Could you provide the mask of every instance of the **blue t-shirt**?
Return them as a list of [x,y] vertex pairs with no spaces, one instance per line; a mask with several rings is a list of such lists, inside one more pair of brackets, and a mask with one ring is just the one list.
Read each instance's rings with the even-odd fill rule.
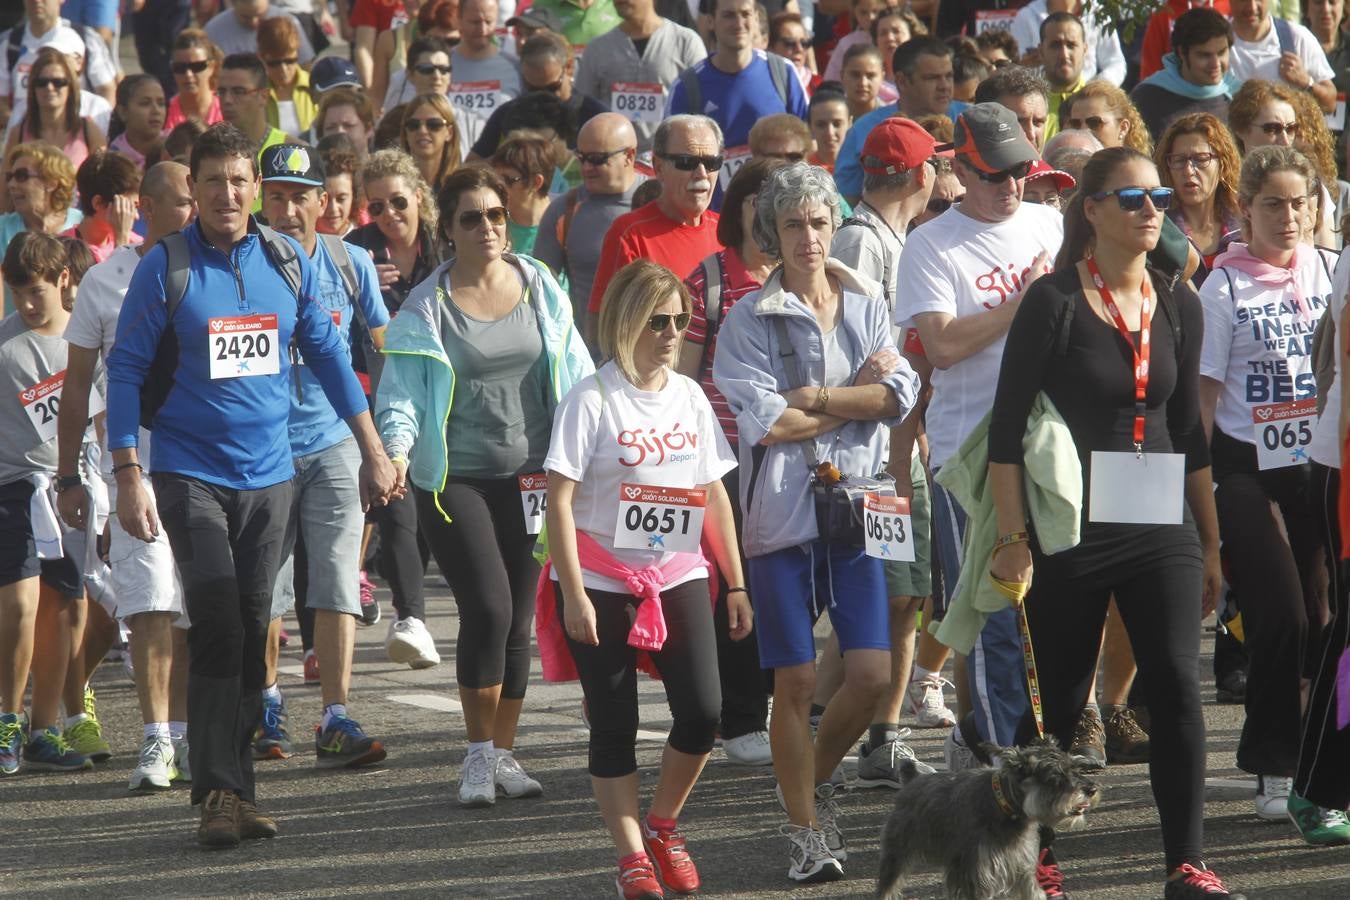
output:
[[[866,139],[871,130],[881,121],[900,114],[897,104],[889,104],[875,110],[856,120],[847,133],[839,151],[834,172],[835,181],[840,194],[847,197],[861,197],[863,188],[863,174],[860,163],[860,156]],[[967,104],[960,101],[951,101],[946,115],[953,120],[966,108]]]
[[[296,457],[306,456],[329,448],[351,436],[349,426],[338,416],[311,368],[302,364],[299,369],[300,395],[292,390],[289,431],[292,454]],[[338,328],[350,367],[351,326],[355,312],[340,271],[320,239],[310,259],[317,283],[316,302],[332,316]],[[347,243],[346,248],[351,258],[358,286],[358,299],[368,330],[388,325],[389,316],[381,297],[374,263],[367,250]]]

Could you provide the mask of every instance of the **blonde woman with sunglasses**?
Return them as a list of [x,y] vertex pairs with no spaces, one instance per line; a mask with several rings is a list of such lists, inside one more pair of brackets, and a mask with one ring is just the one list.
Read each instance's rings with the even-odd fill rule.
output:
[[543,789],[512,756],[530,669],[530,637],[539,567],[532,554],[545,509],[544,466],[555,408],[575,383],[593,372],[590,356],[573,325],[571,300],[540,262],[508,252],[505,185],[493,170],[473,165],[450,174],[436,203],[443,234],[454,255],[414,288],[386,336],[386,362],[377,393],[377,422],[401,479],[410,480],[423,534],[455,597],[458,610],[457,678],[468,742],[458,788],[459,804],[470,807],[491,806],[500,793],[509,798],[538,797]]

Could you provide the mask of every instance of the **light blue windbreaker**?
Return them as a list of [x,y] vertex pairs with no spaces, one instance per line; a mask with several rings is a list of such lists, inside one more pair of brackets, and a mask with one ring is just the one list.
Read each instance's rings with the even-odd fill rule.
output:
[[[774,316],[788,317],[788,334],[806,378],[818,385],[824,371],[823,334],[812,311],[796,295],[782,290],[780,269],[773,272],[758,293],[748,295],[733,306],[719,332],[713,368],[714,383],[726,397],[737,420],[741,471],[740,500],[744,514],[743,541],[745,556],[754,557],[814,541],[818,534],[810,485],[811,475],[801,442],[766,444],[762,442],[787,407],[781,392],[793,387],[780,357]],[[897,396],[901,414],[889,420],[851,421],[814,439],[817,459],[831,461],[844,475],[873,476],[884,469],[888,427],[898,425],[918,401],[919,379],[903,359],[897,370],[882,380]],[[880,284],[832,259],[826,261],[827,271],[838,279],[843,290],[843,311],[838,328],[844,329],[850,339],[840,345],[867,348],[860,357],[850,360],[855,378],[865,360],[881,349],[896,350]]]
[[[443,490],[450,468],[447,458],[446,437],[456,376],[442,343],[441,319],[445,293],[439,282],[453,263],[453,259],[441,265],[412,290],[387,328],[383,353],[387,357],[377,390],[376,423],[389,457],[403,456],[409,460],[408,477],[415,486],[430,491]],[[591,357],[574,325],[571,301],[543,265],[530,257],[507,254],[503,258],[521,272],[540,329],[543,346],[548,359],[551,386],[550,414],[575,383],[595,372]]]

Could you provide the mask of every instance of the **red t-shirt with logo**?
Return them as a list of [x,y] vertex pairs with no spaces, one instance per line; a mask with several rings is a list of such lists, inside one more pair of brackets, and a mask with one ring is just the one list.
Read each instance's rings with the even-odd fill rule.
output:
[[698,225],[687,225],[669,218],[660,209],[657,201],[653,201],[614,220],[605,236],[588,308],[589,312],[599,314],[603,294],[613,276],[628,263],[641,258],[666,266],[680,278],[687,276],[704,258],[721,249],[716,233],[718,214],[710,210],[704,212]]

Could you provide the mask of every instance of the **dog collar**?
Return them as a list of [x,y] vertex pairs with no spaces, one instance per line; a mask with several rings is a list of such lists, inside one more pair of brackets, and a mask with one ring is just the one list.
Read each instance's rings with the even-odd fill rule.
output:
[[1001,811],[1011,819],[1019,818],[1019,813],[1010,800],[1005,789],[1001,772],[996,772],[991,781],[994,797]]

